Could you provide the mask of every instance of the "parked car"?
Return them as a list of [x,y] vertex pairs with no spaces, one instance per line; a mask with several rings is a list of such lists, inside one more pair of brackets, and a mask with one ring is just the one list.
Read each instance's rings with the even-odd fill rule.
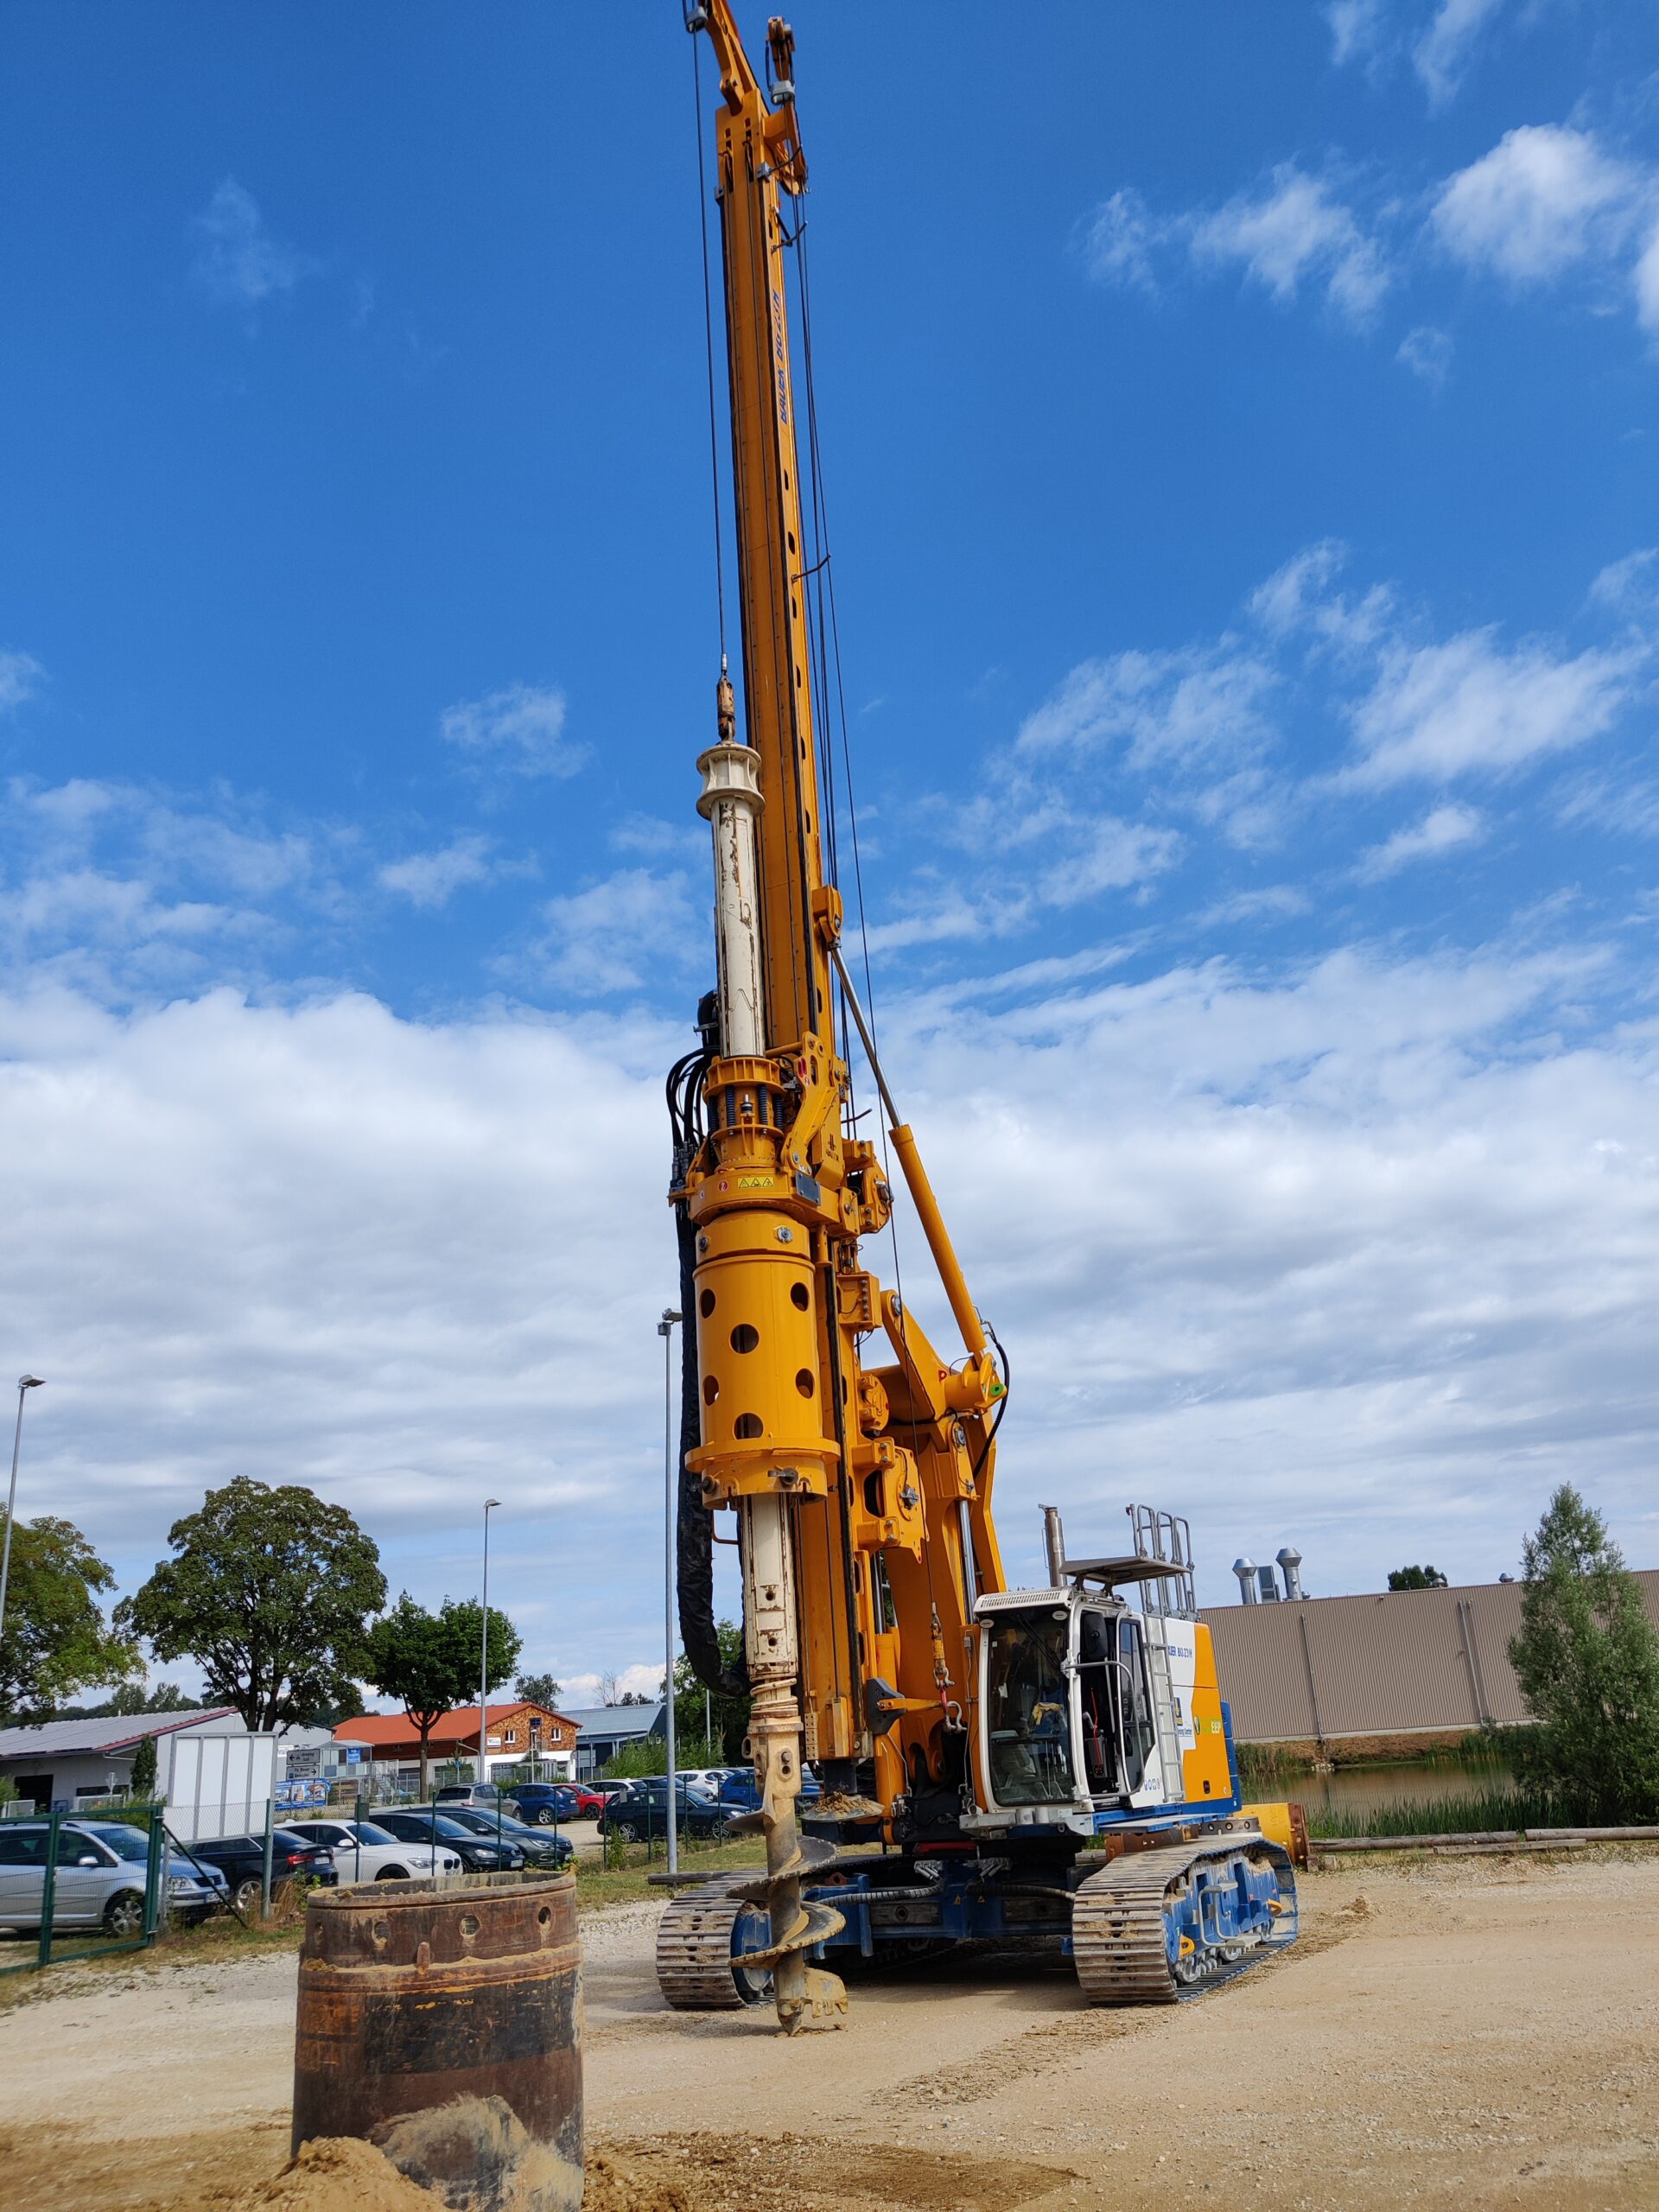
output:
[[723,1767],[677,1770],[678,1777],[695,1795],[711,1802],[717,1795],[720,1784],[728,1770]]
[[574,1857],[574,1847],[567,1838],[504,1815],[499,1815],[481,1808],[445,1807],[444,1816],[458,1822],[486,1842],[500,1837],[515,1844],[523,1852],[527,1866],[556,1871]]
[[435,1850],[429,1840],[417,1843],[400,1839],[372,1820],[327,1819],[305,1822],[298,1832],[331,1847],[339,1880],[346,1885],[372,1880],[410,1879],[456,1874],[463,1870],[458,1853],[440,1841]]
[[507,1793],[492,1783],[445,1785],[434,1793],[435,1802],[442,1807],[452,1804],[474,1805],[493,1808],[505,1802]]
[[375,1824],[396,1838],[410,1843],[441,1844],[455,1852],[467,1872],[493,1872],[523,1868],[525,1854],[514,1841],[489,1842],[450,1816],[447,1807],[420,1808],[389,1808],[378,1813]]
[[[715,1802],[728,1816],[759,1808],[760,1800],[757,1778],[753,1767],[727,1770],[719,1784]],[[809,1769],[803,1768],[798,1802],[804,1808],[817,1802],[822,1795],[821,1785]]]
[[558,1822],[596,1816],[602,1809],[606,1796],[599,1790],[583,1784],[541,1783],[523,1784],[511,1794],[519,1818],[533,1825],[545,1827]]
[[[143,1933],[149,1843],[146,1832],[116,1821],[64,1821],[59,1831],[54,1873],[54,1924],[56,1928],[101,1928],[113,1937],[130,1938]],[[16,1929],[40,1927],[51,1828],[44,1820],[0,1822],[0,1926]],[[191,1925],[206,1916],[223,1897],[222,1887],[181,1859],[169,1855],[164,1863],[168,1910],[174,1917]]]
[[[189,1856],[203,1866],[223,1874],[228,1888],[229,1901],[244,1915],[258,1909],[263,1893],[264,1835],[246,1834],[190,1843]],[[334,1885],[337,1878],[333,1853],[327,1842],[296,1829],[278,1827],[273,1830],[272,1871],[273,1887],[288,1879],[303,1878],[327,1887]]]
[[[651,1777],[634,1782],[608,1799],[600,1820],[602,1831],[627,1842],[667,1834],[668,1796],[666,1777]],[[698,1839],[719,1837],[724,1831],[728,1813],[719,1806],[690,1792],[682,1782],[677,1792],[678,1832]]]

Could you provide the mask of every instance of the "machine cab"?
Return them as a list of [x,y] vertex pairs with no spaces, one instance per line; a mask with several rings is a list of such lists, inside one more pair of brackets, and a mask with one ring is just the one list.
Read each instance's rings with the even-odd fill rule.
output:
[[[1208,1636],[1196,1625],[1185,1524],[1158,1515],[1145,1533],[1137,1521],[1135,1550],[1124,1557],[1067,1561],[1054,1516],[1049,1548],[1053,1587],[986,1595],[978,1603],[978,1769],[982,1801],[974,1827],[1065,1826],[1084,1832],[1185,1802],[1192,1779],[1187,1755],[1197,1753],[1205,1796],[1231,1796],[1224,1751],[1219,1741],[1211,1759],[1206,1707],[1215,1705],[1214,1735],[1220,1737],[1219,1700],[1205,1695]],[[1131,1605],[1117,1591],[1137,1585],[1141,1605]]]
[[1016,1592],[982,1602],[980,1710],[983,1726],[983,1769],[993,1808],[1029,1821],[1034,1807],[1081,1810],[1081,1805],[1160,1801],[1164,1792],[1144,1622],[1118,1600],[1096,1601],[1077,1592]]

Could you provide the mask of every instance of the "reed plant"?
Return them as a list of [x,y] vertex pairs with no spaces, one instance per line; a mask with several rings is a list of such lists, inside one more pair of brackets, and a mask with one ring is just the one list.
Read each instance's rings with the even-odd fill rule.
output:
[[1458,1794],[1418,1800],[1385,1802],[1367,1808],[1329,1808],[1313,1802],[1306,1808],[1311,1837],[1343,1839],[1371,1836],[1457,1834],[1599,1824],[1597,1807],[1573,1802],[1544,1790],[1508,1785],[1472,1794]]

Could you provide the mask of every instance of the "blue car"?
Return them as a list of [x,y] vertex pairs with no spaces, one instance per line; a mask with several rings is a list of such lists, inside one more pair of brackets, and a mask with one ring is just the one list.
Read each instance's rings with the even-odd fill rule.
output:
[[565,1785],[551,1783],[526,1783],[512,1791],[512,1801],[521,1821],[531,1825],[545,1827],[582,1817],[577,1793]]
[[[715,1802],[725,1814],[732,1814],[757,1809],[760,1802],[757,1778],[752,1767],[730,1770],[722,1777]],[[822,1788],[809,1767],[803,1770],[798,1802],[804,1808],[821,1799]]]

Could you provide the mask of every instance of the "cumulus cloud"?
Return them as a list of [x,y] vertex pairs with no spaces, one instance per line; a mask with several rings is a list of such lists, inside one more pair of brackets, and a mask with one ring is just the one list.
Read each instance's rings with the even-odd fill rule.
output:
[[566,736],[567,703],[563,694],[556,688],[517,683],[474,701],[459,702],[445,710],[440,720],[440,735],[479,765],[524,775],[567,777],[576,773],[587,759],[587,748]]
[[[1573,130],[1562,124],[1523,124],[1442,185],[1431,213],[1431,229],[1442,247],[1471,268],[1487,268],[1515,285],[1551,283],[1578,265],[1622,265],[1643,213],[1655,204],[1655,178],[1650,171],[1608,152],[1590,130]],[[1644,308],[1642,279],[1634,279]]]
[[1257,194],[1239,195],[1213,213],[1198,218],[1192,229],[1192,251],[1198,262],[1235,263],[1282,303],[1293,302],[1304,283],[1322,287],[1331,305],[1349,321],[1362,324],[1370,321],[1389,285],[1390,275],[1378,242],[1364,232],[1351,209],[1337,198],[1327,183],[1287,162],[1274,170],[1269,186]]
[[1292,304],[1306,289],[1320,294],[1341,318],[1357,326],[1371,321],[1392,280],[1382,247],[1327,180],[1309,175],[1294,162],[1279,165],[1258,188],[1236,195],[1219,207],[1159,217],[1132,187],[1114,193],[1093,214],[1084,232],[1084,251],[1090,271],[1097,279],[1156,289],[1159,256],[1173,251],[1201,273],[1235,268],[1282,304]]
[[[1039,1497],[1103,1541],[1128,1495],[1147,1495],[1192,1516],[1211,1596],[1226,1596],[1224,1563],[1270,1525],[1297,1535],[1325,1588],[1375,1586],[1408,1525],[1457,1573],[1491,1573],[1553,1483],[1571,1471],[1630,1535],[1651,1507],[1650,1317],[1659,1282],[1651,1033],[1637,1026],[1562,1047],[1554,1034],[1599,976],[1587,960],[1495,950],[1422,963],[1345,950],[1273,978],[1211,963],[1116,977],[1022,973],[1012,995],[989,976],[944,998],[886,996],[882,1039],[978,1299],[1014,1352],[1017,1389],[1003,1438],[997,1507],[1013,1570],[1035,1572]],[[114,1554],[128,1589],[160,1554],[167,1522],[233,1472],[306,1482],[353,1509],[385,1547],[392,1582],[429,1599],[472,1587],[476,1541],[466,1497],[502,1497],[501,1590],[533,1660],[566,1680],[650,1661],[652,1608],[614,1564],[658,1542],[662,1371],[654,1319],[674,1294],[659,1075],[680,1039],[653,1021],[506,1013],[423,1024],[352,994],[278,1009],[225,992],[116,1020],[73,994],[45,990],[0,1001],[0,1197],[10,1226],[0,1316],[20,1358],[51,1379],[26,1469],[23,1511],[48,1497]],[[912,1307],[951,1341],[907,1209],[899,1226]]]
[[1441,643],[1414,647],[1394,643],[1384,652],[1376,684],[1353,711],[1353,727],[1363,758],[1348,773],[1356,784],[1379,787],[1416,779],[1441,782],[1470,772],[1505,773],[1547,754],[1578,746],[1609,729],[1630,700],[1634,677],[1648,657],[1644,647],[1591,648],[1569,658],[1546,643],[1525,643],[1505,651],[1491,627],[1462,633]]
[[1459,804],[1447,804],[1432,810],[1420,822],[1397,830],[1383,842],[1363,855],[1356,872],[1363,881],[1380,881],[1415,861],[1440,857],[1454,849],[1478,841],[1484,835],[1484,823],[1478,811]]
[[217,187],[205,212],[193,219],[192,227],[200,242],[193,274],[211,297],[220,303],[253,307],[291,291],[315,266],[305,256],[272,235],[254,199],[234,178],[227,177]]
[[488,881],[494,872],[490,858],[491,841],[478,833],[465,834],[441,849],[411,855],[397,861],[381,866],[377,875],[381,887],[407,897],[416,906],[425,909],[442,908],[459,888]]

